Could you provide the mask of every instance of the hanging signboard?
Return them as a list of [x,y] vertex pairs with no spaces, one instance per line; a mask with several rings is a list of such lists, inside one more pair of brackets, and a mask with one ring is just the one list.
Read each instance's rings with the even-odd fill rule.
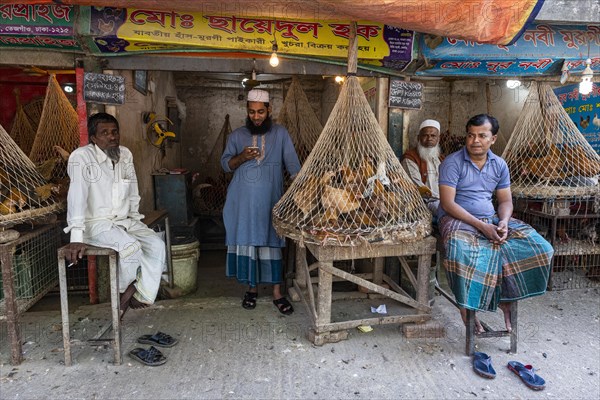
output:
[[389,100],[389,107],[394,107],[398,108],[420,110],[422,106],[422,84],[414,82],[409,82],[398,79],[390,79]]
[[24,48],[49,48],[67,50],[81,50],[74,36],[74,11],[72,6],[56,5],[4,4],[0,4],[0,46],[4,46]]
[[529,27],[514,44],[506,46],[502,45],[494,45],[450,38],[434,38],[429,35],[422,35],[420,41],[422,54],[426,59],[443,60],[462,60],[476,58],[481,60],[526,59],[544,58],[551,54],[554,58],[577,59],[586,59],[589,44],[591,51],[591,56],[600,57],[598,49],[600,45],[600,24],[579,26],[539,24]]
[[591,93],[587,95],[581,95],[579,92],[579,85],[577,84],[557,88],[553,91],[562,105],[579,130],[598,154],[600,154],[600,85],[595,82]]
[[125,85],[124,78],[121,76],[95,73],[84,73],[84,85],[83,89],[84,95],[84,100],[87,102],[106,104],[124,104],[125,98]]
[[420,48],[425,59],[430,60],[432,66],[417,72],[417,75],[478,76],[533,76],[543,74],[559,74],[564,62],[572,74],[583,71],[588,53],[592,61],[592,69],[600,73],[600,25],[574,26],[565,26],[538,24],[526,30],[516,43],[507,46],[484,44],[478,42],[421,35]]
[[[91,41],[100,53],[118,53],[158,51],[191,50],[199,48],[271,52],[273,43],[277,43],[279,53],[284,54],[347,58],[350,22],[294,19],[279,19],[233,15],[217,15],[192,12],[158,11],[132,8],[120,9],[105,7],[91,7],[81,13],[89,13]],[[359,21],[357,25],[358,49],[358,60],[372,61],[381,66],[403,69],[412,61],[413,42],[414,32],[373,22]]]
[[[533,60],[505,60],[499,61],[495,60],[443,61],[438,61],[431,67],[416,73],[419,75],[429,75],[438,76],[442,75],[451,76],[517,76],[521,77],[530,76],[534,76],[551,73],[559,74],[563,59],[558,64],[555,59],[549,58],[542,58]],[[593,62],[600,63],[600,57]]]

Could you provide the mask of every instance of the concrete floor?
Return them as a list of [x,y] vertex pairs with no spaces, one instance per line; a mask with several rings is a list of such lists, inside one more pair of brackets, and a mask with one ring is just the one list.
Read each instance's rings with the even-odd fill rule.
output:
[[[62,398],[106,399],[110,398],[145,399],[239,398],[358,399],[438,398],[459,399],[522,399],[526,398],[571,399],[600,399],[600,297],[598,288],[556,291],[520,302],[518,354],[508,354],[508,338],[480,340],[477,349],[490,355],[498,376],[493,380],[483,379],[473,372],[471,359],[464,354],[464,331],[457,310],[442,297],[436,297],[433,319],[446,327],[447,337],[435,339],[406,339],[397,325],[375,326],[370,334],[351,329],[348,340],[317,347],[307,340],[309,317],[302,303],[295,303],[296,313],[287,317],[279,314],[271,302],[268,288],[262,288],[257,308],[249,312],[239,305],[244,287],[224,277],[223,252],[203,252],[199,264],[198,290],[195,294],[173,300],[161,300],[149,309],[129,311],[124,320],[124,363],[119,366],[112,365],[112,350],[103,346],[77,346],[74,350],[72,367],[64,368],[58,296],[50,296],[21,317],[25,361],[19,366],[10,366],[5,324],[0,332],[0,399]],[[159,330],[179,338],[180,344],[163,351],[169,361],[163,366],[147,367],[126,356],[136,345],[136,337]],[[85,305],[85,296],[74,296],[71,309],[72,337],[84,340],[94,335],[98,327],[109,321],[108,304]],[[542,392],[531,391],[505,365],[510,360],[533,364],[548,384]],[[334,318],[350,317],[386,300],[353,300],[334,306]],[[502,319],[499,313],[483,313],[482,319],[498,327]]]

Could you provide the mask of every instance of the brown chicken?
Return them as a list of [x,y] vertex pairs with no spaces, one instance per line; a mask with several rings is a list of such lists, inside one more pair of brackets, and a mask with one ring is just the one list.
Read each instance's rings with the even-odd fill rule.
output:
[[5,215],[16,213],[16,209],[13,203],[10,199],[6,198],[1,204],[0,202],[0,214]]
[[318,206],[319,198],[319,179],[313,176],[309,176],[306,180],[302,186],[302,189],[296,192],[293,197],[293,200],[296,205],[303,213],[304,217],[308,216],[313,209]]
[[51,158],[40,164],[41,165],[36,166],[37,171],[41,174],[43,178],[47,181],[51,180],[53,176],[53,172],[60,159],[58,158]]
[[596,175],[600,174],[600,161],[592,159],[592,157],[597,158],[596,153],[588,155],[582,147],[578,145],[573,146],[570,148],[565,144],[565,151],[570,168],[572,171],[573,175],[588,177],[592,177]]
[[538,157],[534,156],[525,159],[525,167],[524,172],[529,173],[540,179],[562,179],[566,177],[566,173],[562,170],[565,163],[565,159],[556,145],[552,144],[540,153],[544,154]]
[[8,197],[11,202],[15,205],[22,209],[27,205],[27,196],[20,191],[20,190],[15,187],[13,188],[12,188]]
[[342,213],[347,213],[355,210],[360,207],[360,202],[357,198],[354,193],[347,189],[343,188],[335,188],[331,186],[325,186],[321,200],[321,202],[326,211],[328,210],[336,210]]

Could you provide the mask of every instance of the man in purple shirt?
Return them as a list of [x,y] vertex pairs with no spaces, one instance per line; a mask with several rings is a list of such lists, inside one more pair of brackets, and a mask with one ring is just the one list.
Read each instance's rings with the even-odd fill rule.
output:
[[[513,210],[509,170],[505,161],[490,151],[490,147],[496,142],[499,125],[495,118],[484,113],[470,119],[466,126],[466,143],[464,148],[446,157],[440,167],[439,187],[440,191],[439,224],[445,250],[444,266],[447,272],[449,283],[459,305],[462,318],[466,322],[466,309],[492,311],[499,307],[503,310],[507,330],[511,332],[510,317],[510,302],[545,293],[550,271],[550,264],[553,253],[552,246],[530,226],[511,217]],[[476,318],[476,329],[479,334],[485,330]],[[497,204],[495,208],[492,197],[494,193]]]

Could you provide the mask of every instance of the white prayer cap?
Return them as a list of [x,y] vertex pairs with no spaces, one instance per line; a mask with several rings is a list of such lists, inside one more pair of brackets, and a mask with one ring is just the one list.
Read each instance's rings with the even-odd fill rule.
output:
[[419,131],[424,128],[429,127],[433,127],[440,131],[440,124],[438,121],[430,119],[427,119],[422,122],[419,128]]
[[256,102],[263,102],[268,103],[269,101],[269,93],[266,91],[258,89],[253,89],[248,92],[247,101]]

